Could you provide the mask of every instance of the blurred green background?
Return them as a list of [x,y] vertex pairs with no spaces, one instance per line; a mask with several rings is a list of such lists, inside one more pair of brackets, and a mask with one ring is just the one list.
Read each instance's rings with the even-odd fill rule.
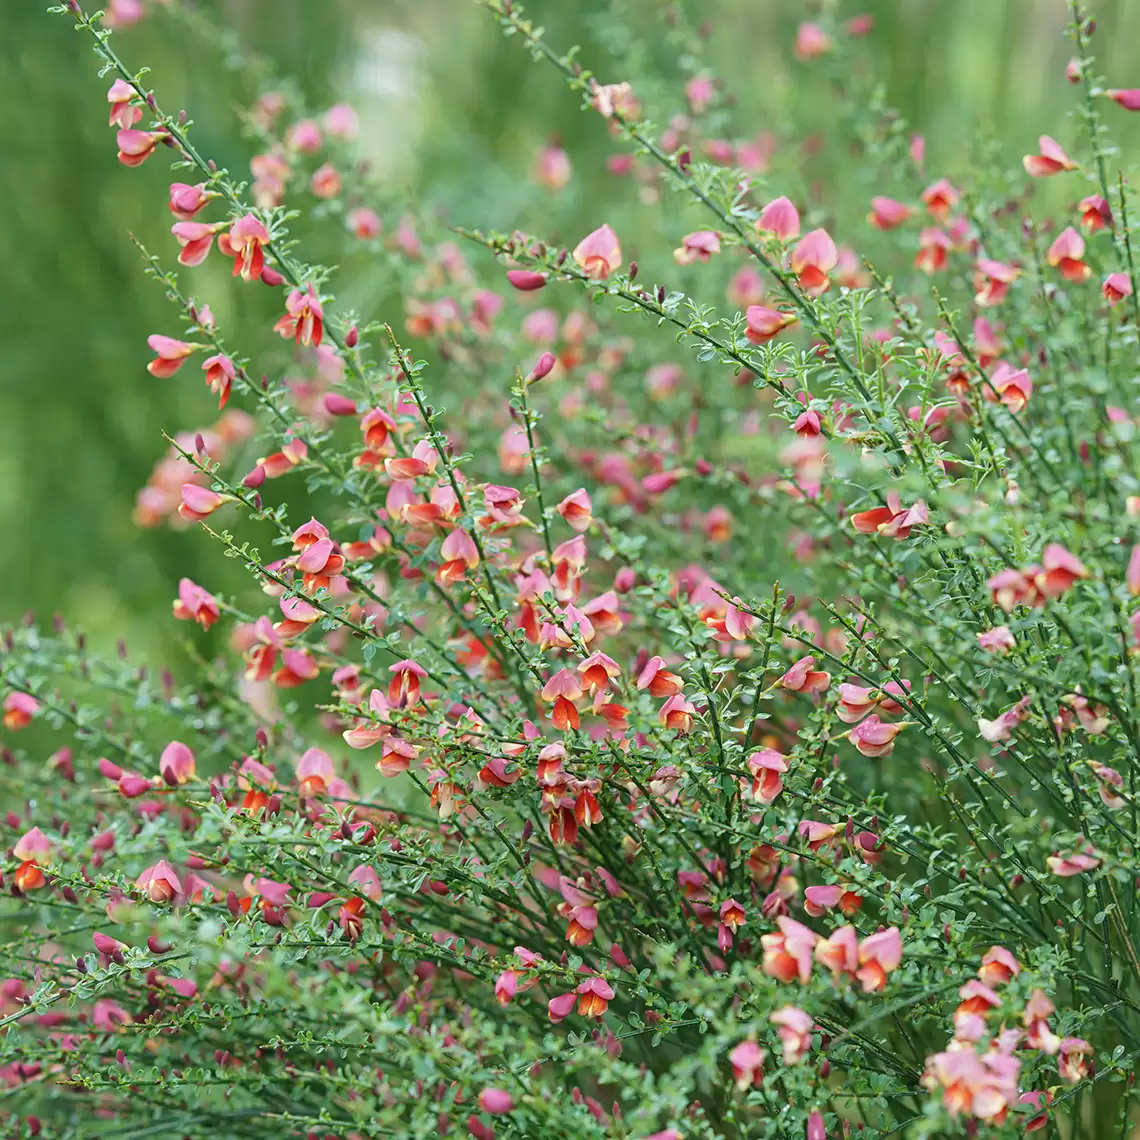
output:
[[[240,572],[193,532],[138,528],[131,519],[135,496],[165,446],[160,433],[208,425],[217,415],[201,382],[157,381],[146,373],[148,333],[179,334],[176,318],[157,285],[143,277],[129,231],[172,261],[164,190],[171,177],[160,160],[130,172],[117,163],[100,79],[88,44],[42,3],[6,0],[0,54],[0,218],[4,286],[0,317],[0,619],[59,611],[103,641],[122,636],[145,647],[160,644],[178,577],[185,574],[219,589],[233,589]],[[609,200],[630,196],[629,183],[606,175],[604,161],[614,150],[598,117],[583,115],[552,69],[538,66],[470,0],[220,0],[203,5],[297,82],[315,107],[348,98],[362,111],[364,149],[382,174],[443,209],[455,223],[508,228],[520,222],[534,152],[549,138],[560,135],[574,163],[575,182],[545,218],[563,240],[599,224]],[[895,107],[927,138],[931,178],[967,166],[977,139],[991,135],[1006,144],[1012,167],[1044,131],[1072,143],[1074,92],[1064,81],[1066,0],[845,0],[831,8],[839,18],[870,12],[876,27],[859,49]],[[829,112],[825,85],[790,57],[796,24],[820,9],[802,0],[700,0],[688,13],[704,26],[703,52],[714,74],[727,77],[751,132],[774,128],[782,105],[818,101],[821,120]],[[234,111],[258,94],[252,77],[230,70],[174,16],[151,1],[147,19],[113,40],[132,67],[147,63],[164,106],[191,108],[199,148],[232,170],[246,171],[250,152],[234,127]],[[537,0],[529,7],[556,45],[583,44],[583,60],[608,80],[624,78],[624,67],[660,73],[671,100],[654,105],[653,87],[639,86],[652,111],[678,107],[683,78],[664,36],[670,6],[653,0]],[[1097,6],[1097,65],[1119,86],[1140,86],[1140,2],[1105,0]],[[278,301],[268,290],[228,289],[217,256],[194,277],[225,324],[265,329]],[[364,289],[378,316],[400,321],[399,302],[379,280]],[[1113,130],[1123,145],[1135,147],[1140,116],[1113,115]],[[281,367],[281,343],[264,336],[256,365],[266,371]],[[824,155],[817,173],[841,181],[845,155]],[[645,210],[641,221],[652,234],[653,213]]]

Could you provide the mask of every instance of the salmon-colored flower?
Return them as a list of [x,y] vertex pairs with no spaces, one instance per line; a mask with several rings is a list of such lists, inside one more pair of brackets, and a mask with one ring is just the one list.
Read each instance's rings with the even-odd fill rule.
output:
[[182,892],[182,885],[173,868],[164,859],[145,869],[135,881],[135,885],[150,901],[158,903],[169,902]]
[[824,229],[817,229],[805,235],[792,250],[790,261],[792,272],[796,274],[800,288],[810,296],[818,297],[830,288],[830,271],[834,269],[838,261],[838,248]]
[[342,178],[332,163],[326,162],[315,170],[310,181],[310,189],[316,197],[327,200],[338,196],[342,189]]
[[180,221],[191,221],[210,200],[219,196],[217,192],[207,190],[205,183],[194,185],[175,183],[170,186],[169,197],[169,209]]
[[179,221],[170,229],[180,246],[178,260],[180,264],[192,267],[201,264],[207,257],[214,241],[215,234],[224,227],[224,223],[211,224],[192,221]]
[[991,987],[1004,984],[1019,974],[1021,970],[1020,963],[1010,951],[1000,946],[993,946],[983,957],[978,973],[980,980],[986,985]]
[[420,680],[428,675],[426,670],[417,663],[409,659],[404,659],[388,667],[393,675],[388,688],[387,700],[390,706],[397,709],[414,706],[420,699]]
[[236,371],[234,363],[227,355],[219,353],[207,358],[203,363],[202,367],[206,374],[206,383],[211,392],[217,395],[219,399],[218,408],[223,409],[228,401]]
[[704,263],[709,261],[712,256],[721,251],[720,236],[717,232],[705,230],[691,233],[683,237],[681,246],[674,250],[674,260],[681,265],[687,265],[697,261]]
[[148,336],[148,345],[155,354],[155,359],[148,363],[147,370],[157,378],[168,378],[176,373],[189,355],[201,348],[200,345],[184,342],[159,334]]
[[923,500],[917,500],[910,508],[903,508],[899,495],[892,491],[887,493],[887,506],[853,514],[851,519],[854,529],[860,533],[869,534],[878,534],[884,537],[902,540],[908,538],[913,527],[927,524],[929,520],[928,510]]
[[913,213],[912,208],[892,198],[883,196],[876,196],[871,199],[871,212],[868,216],[868,220],[872,225],[881,230],[888,230],[893,229],[905,223]]
[[919,238],[919,249],[915,259],[915,267],[929,275],[946,270],[948,263],[948,254],[953,245],[953,239],[941,229],[929,227],[922,229]]
[[172,741],[164,748],[159,761],[159,771],[168,786],[182,786],[194,777],[196,768],[194,755],[189,747],[178,741]]
[[1113,219],[1110,207],[1107,201],[1101,195],[1091,195],[1081,200],[1077,206],[1081,214],[1081,225],[1090,233],[1113,226]]
[[1008,626],[1002,625],[976,634],[979,646],[983,651],[1003,655],[1009,652],[1017,645],[1012,633]]
[[778,797],[783,787],[782,776],[788,769],[786,758],[775,749],[764,749],[750,755],[747,760],[748,767],[753,776],[752,795],[759,803],[770,804]]
[[795,324],[798,319],[794,314],[758,305],[752,305],[747,308],[745,316],[746,321],[745,336],[752,344],[762,344],[771,340],[785,328]]
[[29,694],[21,692],[12,692],[7,695],[3,702],[3,725],[11,731],[17,731],[29,725],[40,707],[39,701]]
[[1031,176],[1039,178],[1054,175],[1061,172],[1079,169],[1078,164],[1072,161],[1055,139],[1044,135],[1039,137],[1039,153],[1022,157],[1024,168]]
[[1061,232],[1048,248],[1045,258],[1051,267],[1058,268],[1065,279],[1078,283],[1087,279],[1092,274],[1092,269],[1083,259],[1085,251],[1085,242],[1078,232],[1070,226]]
[[767,234],[785,242],[799,238],[801,231],[800,215],[788,197],[781,196],[768,203],[762,210],[755,224],[756,230],[761,234]]
[[118,158],[123,165],[131,167],[139,166],[151,155],[158,144],[169,137],[165,130],[145,131],[133,129],[121,129],[117,134]]
[[1086,1040],[1073,1037],[1066,1037],[1060,1041],[1058,1060],[1058,1069],[1061,1079],[1069,1084],[1076,1084],[1088,1075],[1088,1056],[1092,1054],[1093,1048]]
[[811,1045],[813,1022],[812,1017],[797,1007],[788,1005],[772,1012],[769,1016],[769,1021],[776,1026],[781,1041],[784,1065],[798,1064],[805,1056]]
[[571,180],[573,170],[568,154],[562,147],[552,145],[541,148],[536,156],[532,176],[537,184],[554,192],[560,192]]
[[928,186],[922,193],[921,198],[931,215],[940,221],[945,222],[960,199],[960,193],[948,180],[944,178]]
[[1059,877],[1074,877],[1088,871],[1093,870],[1100,865],[1100,860],[1094,855],[1083,852],[1077,852],[1067,855],[1054,854],[1046,858],[1046,864],[1051,872]]
[[116,79],[107,92],[107,101],[110,105],[109,124],[129,131],[142,117],[142,109],[133,102],[137,97],[135,90],[130,84],[121,79]]
[[469,532],[457,527],[445,538],[440,548],[441,564],[438,571],[438,576],[441,582],[448,583],[462,581],[467,571],[476,568],[480,563],[480,557],[477,545]]
[[617,83],[619,84],[599,85],[595,88],[591,102],[595,109],[607,119],[617,116],[625,120],[634,120],[640,116],[641,108],[629,82]]
[[219,250],[225,255],[234,259],[233,274],[248,282],[260,278],[265,269],[264,248],[270,241],[270,235],[263,223],[253,213],[248,213],[232,223],[228,231],[219,238]]
[[582,1016],[600,1018],[608,1007],[609,1001],[613,999],[615,995],[614,991],[607,981],[603,978],[597,976],[588,978],[577,987],[575,992],[580,995],[578,1003],[578,1013]]
[[749,1039],[738,1044],[729,1054],[729,1060],[737,1087],[741,1091],[762,1084],[764,1062],[766,1058],[766,1052],[753,1040]]
[[604,280],[622,266],[622,252],[617,236],[608,224],[603,224],[580,241],[573,252],[574,260],[589,277],[596,280]]
[[569,525],[572,529],[579,533],[583,533],[588,530],[593,520],[591,499],[585,488],[580,488],[564,498],[556,507],[557,512]]
[[785,915],[781,915],[776,920],[779,932],[761,935],[761,944],[763,949],[762,968],[766,974],[783,982],[799,981],[806,984],[810,978],[812,966],[813,950],[819,937],[809,928]]
[[832,38],[819,24],[805,20],[798,26],[794,46],[794,53],[797,59],[805,61],[827,54],[832,49]]
[[1024,409],[1032,395],[1033,389],[1032,381],[1026,369],[1017,369],[1002,360],[997,365],[983,389],[983,397],[990,402],[1001,402],[1013,413],[1018,413]]
[[982,258],[977,262],[974,282],[976,291],[975,300],[980,307],[990,307],[1001,303],[1008,294],[1010,286],[1020,274],[1020,269],[991,259]]
[[179,516],[188,521],[201,521],[228,502],[232,501],[232,497],[215,492],[209,489],[193,483],[184,483],[181,489],[181,502],[178,508]]
[[831,681],[830,673],[815,670],[816,658],[810,655],[801,658],[792,665],[774,684],[789,691],[809,693],[818,693],[826,691]]
[[274,329],[285,338],[294,337],[297,343],[306,346],[318,347],[321,343],[323,334],[323,310],[313,286],[309,283],[304,290],[293,289],[288,296],[286,302],[287,312],[275,324]]
[[848,731],[847,737],[861,754],[870,757],[877,757],[889,754],[893,750],[895,737],[906,727],[906,723],[893,724],[882,722],[878,716],[873,714]]
[[1131,296],[1133,292],[1132,282],[1128,274],[1121,272],[1116,272],[1107,276],[1102,285],[1102,294],[1112,307],[1127,297]]

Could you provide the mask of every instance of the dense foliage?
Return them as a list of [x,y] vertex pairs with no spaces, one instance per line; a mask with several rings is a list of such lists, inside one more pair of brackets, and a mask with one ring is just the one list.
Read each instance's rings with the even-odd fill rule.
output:
[[[205,386],[218,400],[210,425],[175,425],[134,512],[138,526],[191,528],[261,587],[255,604],[187,576],[171,583],[170,639],[190,629],[191,683],[89,643],[63,621],[8,630],[0,663],[8,760],[0,1063],[6,1126],[13,1136],[370,1136],[781,1137],[1015,1135],[1128,1136],[1140,1039],[1137,771],[1140,766],[1140,470],[1135,449],[1139,300],[1132,198],[1111,129],[1140,105],[1140,92],[1098,75],[1090,15],[1070,10],[1072,121],[1042,122],[1037,152],[938,170],[864,65],[867,16],[803,22],[789,47],[801,81],[831,94],[826,130],[790,105],[760,132],[741,122],[731,84],[705,67],[700,30],[670,7],[661,47],[684,80],[666,84],[631,40],[623,74],[596,76],[508,0],[482,0],[485,14],[610,136],[609,177],[628,184],[627,203],[563,245],[542,227],[576,177],[574,153],[553,138],[535,154],[532,180],[545,207],[518,207],[531,232],[448,225],[360,162],[353,106],[317,107],[198,11],[183,28],[262,87],[238,123],[255,150],[248,175],[219,167],[187,112],[169,111],[112,33],[142,10],[122,0],[101,19],[73,1],[57,10],[95,49],[122,166],[171,166],[168,240],[138,250],[166,310],[142,384]],[[399,282],[401,312],[354,312],[352,276],[318,259],[381,263]],[[266,331],[232,295],[270,296],[286,361],[249,349]],[[640,249],[621,239],[639,216]]]

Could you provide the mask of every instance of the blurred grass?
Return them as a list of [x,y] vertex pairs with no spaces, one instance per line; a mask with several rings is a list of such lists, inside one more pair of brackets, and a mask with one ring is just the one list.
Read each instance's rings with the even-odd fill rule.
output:
[[[128,172],[117,163],[100,81],[89,49],[61,18],[46,15],[40,3],[5,4],[5,35],[0,43],[0,192],[4,205],[0,249],[5,269],[0,380],[0,619],[59,611],[98,638],[125,637],[148,648],[165,642],[170,601],[183,573],[225,591],[242,584],[241,572],[193,533],[138,529],[131,520],[133,499],[165,445],[160,433],[202,427],[216,416],[200,382],[155,381],[146,372],[148,333],[178,331],[173,312],[155,284],[144,278],[128,232],[171,259],[164,191],[170,176],[159,160]],[[632,195],[629,184],[606,175],[603,159],[614,150],[598,117],[584,116],[552,70],[538,67],[469,0],[324,0],[221,0],[214,6],[249,45],[264,53],[320,108],[341,97],[358,103],[367,129],[362,145],[381,171],[466,225],[511,228],[531,196],[526,186],[535,149],[551,137],[561,137],[575,165],[569,192],[543,209],[544,232],[563,239],[599,224],[607,202]],[[928,139],[931,176],[968,166],[981,138],[996,138],[1014,166],[1044,132],[1073,143],[1075,93],[1061,78],[1068,51],[1065,0],[869,0],[836,8],[843,17],[870,11],[877,23],[864,48],[893,105]],[[816,100],[823,125],[830,104],[789,52],[796,24],[813,10],[793,0],[706,0],[693,9],[709,27],[704,51],[715,74],[727,76],[740,102],[739,121],[779,130],[778,110],[790,101]],[[241,75],[229,71],[162,11],[114,40],[131,65],[149,64],[163,105],[191,108],[200,148],[234,171],[246,170],[249,154],[233,127],[233,107],[255,95]],[[630,66],[679,82],[680,72],[661,45],[663,3],[538,0],[530,6],[557,48],[582,43],[583,61],[611,81]],[[1140,3],[1107,0],[1097,6],[1099,67],[1120,87],[1140,84],[1132,46],[1140,40]],[[207,263],[194,279],[225,326],[268,329],[270,291],[225,289],[221,265]],[[1134,150],[1140,122],[1105,104],[1116,137]],[[823,154],[817,175],[843,185],[846,155]],[[262,335],[263,370],[281,367],[280,348]],[[399,321],[398,298],[385,297],[378,315]],[[643,210],[646,245],[656,236],[652,210]],[[615,9],[625,32],[614,34]]]

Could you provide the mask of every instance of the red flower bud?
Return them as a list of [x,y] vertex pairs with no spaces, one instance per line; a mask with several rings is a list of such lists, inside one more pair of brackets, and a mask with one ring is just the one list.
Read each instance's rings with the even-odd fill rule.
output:
[[329,393],[324,398],[324,408],[331,416],[352,416],[356,414],[357,410],[355,402],[344,396],[334,393]]
[[556,363],[556,359],[553,353],[547,351],[542,355],[526,378],[527,382],[536,382],[546,377],[552,370]]
[[250,489],[257,489],[265,482],[266,474],[265,468],[259,464],[252,469],[245,477],[242,482],[243,486]]

